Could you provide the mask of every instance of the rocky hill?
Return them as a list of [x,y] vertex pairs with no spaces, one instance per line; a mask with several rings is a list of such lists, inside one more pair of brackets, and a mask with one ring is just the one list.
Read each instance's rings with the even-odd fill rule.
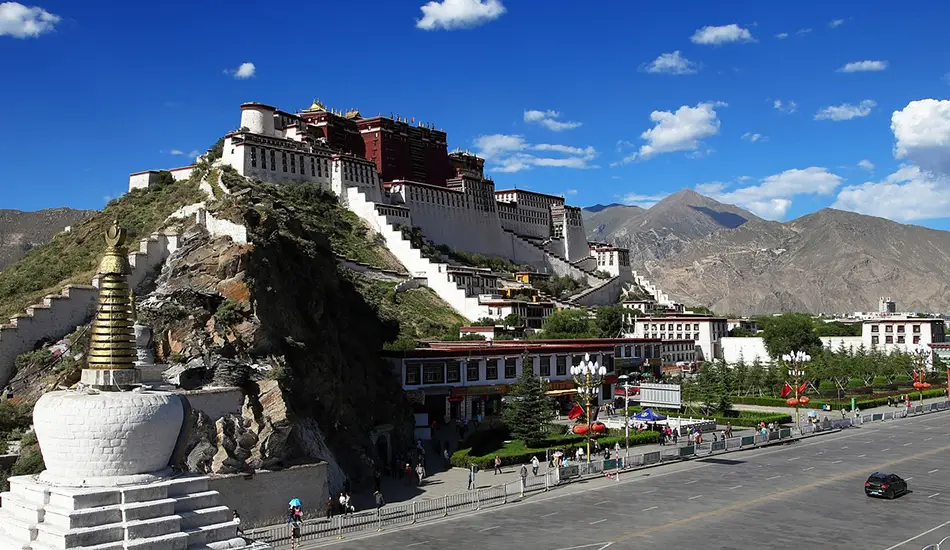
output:
[[633,268],[647,274],[649,279],[680,302],[706,306],[721,313],[750,314],[784,311],[847,312],[872,309],[880,296],[895,296],[901,309],[939,312],[950,310],[950,285],[939,276],[950,268],[950,233],[828,208],[785,223],[765,221],[735,206],[722,204],[692,191],[682,191],[619,224],[607,239],[632,249]]
[[69,208],[52,208],[32,212],[4,209],[0,209],[0,272],[6,266],[22,257],[31,249],[36,246],[47,242],[66,227],[76,225],[96,212],[89,210],[77,210]]

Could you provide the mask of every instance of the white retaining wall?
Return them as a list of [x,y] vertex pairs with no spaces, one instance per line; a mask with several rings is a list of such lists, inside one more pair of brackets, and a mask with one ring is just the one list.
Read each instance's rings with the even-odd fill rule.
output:
[[621,276],[616,276],[596,286],[572,297],[573,302],[586,306],[616,305],[619,302],[625,282]]

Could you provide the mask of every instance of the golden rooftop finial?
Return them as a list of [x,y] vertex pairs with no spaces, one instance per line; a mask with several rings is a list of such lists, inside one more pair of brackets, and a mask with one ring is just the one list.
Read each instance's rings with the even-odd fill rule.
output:
[[125,245],[128,233],[115,221],[106,231],[105,238],[108,246],[99,266],[99,286],[98,309],[93,323],[88,361],[88,369],[135,369],[134,364],[137,358],[135,349],[133,304],[127,277],[131,273]]

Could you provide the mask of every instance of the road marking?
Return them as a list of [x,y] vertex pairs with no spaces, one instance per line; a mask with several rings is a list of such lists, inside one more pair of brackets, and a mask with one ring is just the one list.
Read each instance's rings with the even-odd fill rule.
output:
[[542,518],[549,517],[557,514],[560,512],[554,512],[540,516]]
[[430,541],[426,540],[428,541],[423,541],[415,543],[410,544],[405,547],[408,548],[409,548],[425,544],[426,544]]
[[480,532],[484,532],[492,530],[499,528],[499,526],[492,526],[486,528],[480,529]]
[[802,457],[792,457],[794,458],[789,458],[788,461],[794,461],[799,459]]
[[913,476],[905,478],[905,481],[908,481],[913,479]]
[[607,519],[605,518],[603,519],[591,522],[588,524],[592,525],[600,523],[607,521]]
[[732,490],[743,487],[743,485],[735,485],[737,486],[730,487],[729,490]]
[[688,500],[692,500],[697,499],[702,497],[703,495],[699,494],[701,495],[696,495],[688,498]]
[[613,544],[613,542],[609,542],[605,543],[596,543],[566,548],[559,550],[579,550],[588,548],[592,548],[596,546],[601,545],[595,550],[603,550],[607,548]]
[[832,464],[837,464],[842,462],[842,460],[835,460],[837,461],[833,461]]
[[930,438],[925,438],[924,441],[928,441],[933,439],[933,437],[928,437]]
[[601,505],[610,503],[612,501],[606,500],[594,504],[595,506],[599,506]]
[[658,506],[651,506],[653,507],[649,507],[642,510],[642,512],[645,512],[653,510],[658,508]]
[[690,484],[695,483],[699,480],[690,480],[692,481],[688,481],[683,484]]
[[777,475],[767,478],[767,480],[771,480],[776,479],[782,477],[782,475]]
[[824,454],[824,451],[820,451],[817,453],[816,454],[820,455]]
[[804,468],[803,471],[808,471],[814,469],[813,465],[812,467]]
[[913,444],[912,442],[908,442],[908,443],[903,444],[903,446],[909,446]]
[[937,492],[939,493],[935,493],[927,497],[928,499],[933,498],[941,494],[941,493]]
[[886,452],[892,450],[889,448],[885,448],[884,450],[883,448],[881,452]]
[[658,489],[653,489],[651,490],[642,492],[641,494],[650,494],[658,491]]
[[928,472],[928,474],[930,474],[935,473],[939,471],[939,469],[934,469]]
[[840,448],[842,449],[842,450],[850,448],[848,446],[844,446]]
[[857,456],[859,457],[857,458],[863,458],[867,456],[866,454],[862,454]]

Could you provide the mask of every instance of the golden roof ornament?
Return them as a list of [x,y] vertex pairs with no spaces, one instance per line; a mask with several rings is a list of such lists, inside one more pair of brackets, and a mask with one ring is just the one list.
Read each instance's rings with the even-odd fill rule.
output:
[[131,273],[126,246],[127,233],[115,220],[105,233],[107,249],[99,265],[99,286],[98,307],[92,327],[88,363],[88,369],[111,369],[115,370],[134,369],[137,358],[133,327],[135,323],[131,293],[127,277]]

